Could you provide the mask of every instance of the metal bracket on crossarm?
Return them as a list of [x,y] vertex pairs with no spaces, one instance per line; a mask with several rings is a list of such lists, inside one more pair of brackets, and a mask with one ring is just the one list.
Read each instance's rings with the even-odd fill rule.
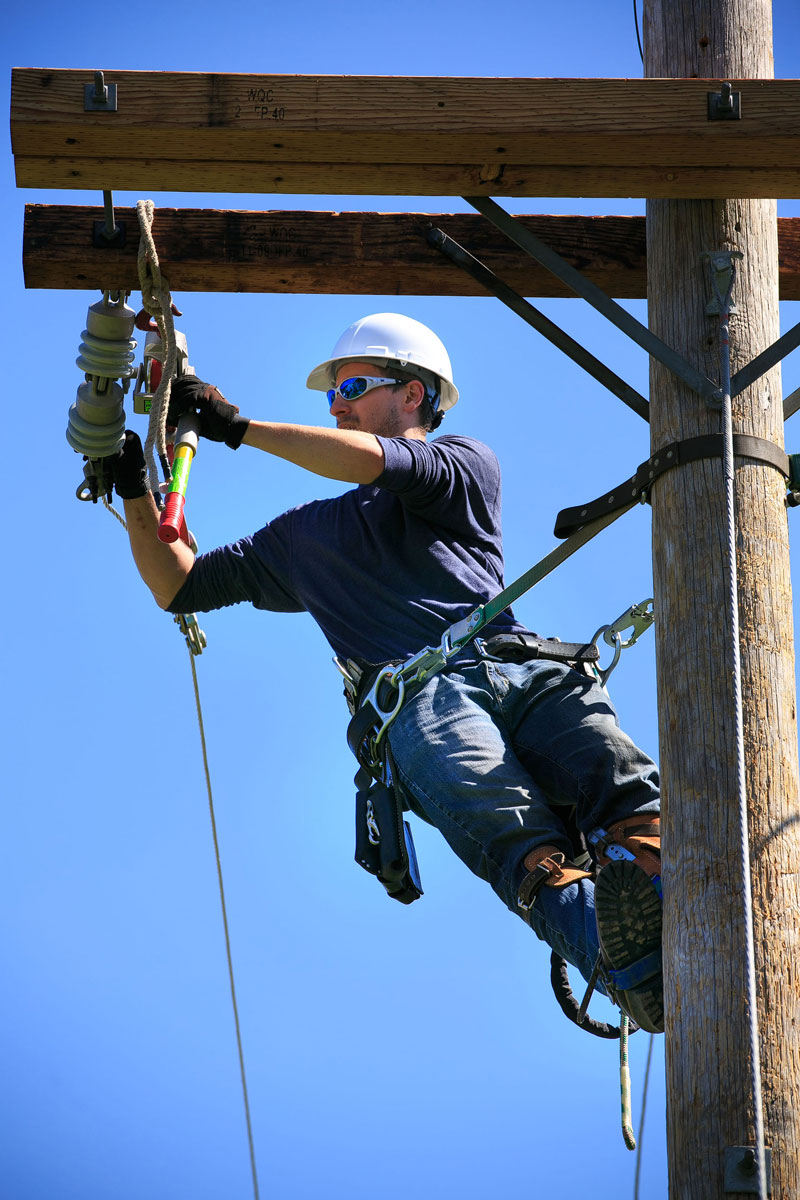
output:
[[[800,322],[724,383],[725,388],[709,379],[489,197],[464,197],[465,201],[487,218],[496,228],[581,297],[715,408],[722,408],[725,396],[735,397],[800,344]],[[649,402],[505,283],[488,268],[440,229],[430,228],[428,242],[464,270],[642,417],[649,421]],[[652,481],[664,470],[692,459],[719,456],[721,438],[708,436],[670,445],[657,452],[627,481],[595,502],[560,512],[556,522],[555,536],[576,539],[585,525],[590,536],[638,501],[647,501]],[[735,259],[743,257],[737,250],[708,252],[715,295],[709,306],[709,313],[736,312],[730,303]],[[790,480],[790,489],[797,486],[796,472],[780,447],[746,435],[735,435],[733,451],[776,468]],[[800,388],[784,400],[784,420],[800,407]],[[797,505],[800,492],[788,491],[787,504]]]
[[[553,274],[713,406],[722,400],[721,389],[593,283],[489,197],[462,197],[465,201],[488,219],[502,233]],[[800,322],[731,377],[731,396],[738,395],[800,345]],[[500,295],[491,284],[492,273],[475,259],[471,263],[451,251],[456,247],[470,258],[465,250],[443,234],[437,239],[434,232],[429,241],[518,312],[516,301],[510,303],[511,297],[528,304],[508,287],[506,295]],[[561,346],[575,360],[646,419],[646,400],[601,364],[593,360],[607,375],[603,377],[587,364],[591,356],[584,351],[585,362]],[[784,401],[784,420],[800,408],[800,389]],[[528,305],[528,315],[519,313],[535,327],[540,328],[529,316],[532,312],[544,321],[548,320]],[[557,345],[556,338],[544,333]],[[558,330],[563,339],[569,336]],[[474,263],[482,270],[474,271]]]
[[522,226],[492,199],[481,197],[463,197],[466,201],[489,220],[500,231],[608,319],[613,324],[707,400],[721,400],[720,388],[699,371],[581,273],[531,232]]
[[479,283],[593,377],[645,420],[649,421],[649,402],[645,398],[506,283],[456,241],[440,229],[433,227],[427,234],[428,242],[474,278]]

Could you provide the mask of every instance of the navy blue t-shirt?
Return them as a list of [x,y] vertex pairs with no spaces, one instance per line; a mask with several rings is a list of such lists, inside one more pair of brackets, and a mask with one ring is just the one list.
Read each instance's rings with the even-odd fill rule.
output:
[[[169,608],[173,612],[207,611],[246,600],[265,610],[310,613],[338,655],[373,663],[406,658],[427,645],[438,644],[446,628],[504,588],[500,504],[500,469],[495,455],[486,445],[467,437],[447,434],[429,443],[417,439],[379,438],[385,457],[385,469],[372,485],[362,485],[335,498],[310,502],[282,514],[251,536],[199,556]],[[523,629],[508,611],[493,621],[491,632],[516,632]]]

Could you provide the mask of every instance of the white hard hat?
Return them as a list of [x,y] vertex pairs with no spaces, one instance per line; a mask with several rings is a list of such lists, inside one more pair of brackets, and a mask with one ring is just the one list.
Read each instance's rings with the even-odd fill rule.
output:
[[449,357],[443,343],[433,331],[415,319],[395,313],[380,313],[367,316],[348,327],[336,342],[330,358],[313,369],[307,380],[307,388],[314,390],[326,391],[334,385],[338,366],[348,361],[365,361],[389,368],[393,366],[420,375],[424,382],[433,384],[440,395],[439,410],[444,411],[454,406],[458,399],[458,391],[452,382],[452,369]]

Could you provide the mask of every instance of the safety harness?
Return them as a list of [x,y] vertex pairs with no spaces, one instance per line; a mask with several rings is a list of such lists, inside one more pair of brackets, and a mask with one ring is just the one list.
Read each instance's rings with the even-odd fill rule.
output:
[[[334,663],[344,679],[344,693],[352,717],[347,730],[347,742],[359,765],[354,781],[356,786],[356,862],[380,880],[390,897],[408,905],[423,894],[411,829],[403,817],[404,811],[387,733],[405,703],[472,642],[481,658],[508,663],[520,663],[540,658],[562,662],[605,684],[623,649],[631,645],[653,621],[652,598],[632,606],[610,625],[601,626],[590,643],[568,643],[527,633],[497,634],[484,639],[477,635],[540,578],[535,566],[497,595],[445,630],[439,646],[426,647],[405,661],[370,664],[334,656]],[[548,874],[537,871],[529,884],[526,876],[519,901],[521,911],[528,912]],[[601,636],[615,651],[612,663],[604,670],[600,670],[598,641]],[[580,848],[577,863],[568,865],[579,870],[590,861],[585,845],[576,837]],[[632,633],[623,641],[622,633],[632,628]],[[539,865],[532,864],[529,874]]]
[[504,662],[522,662],[537,658],[548,658],[577,667],[594,667],[600,658],[597,644],[566,643],[525,633],[496,635],[483,641],[475,636],[488,620],[475,620],[473,631],[453,636],[458,627],[468,627],[473,615],[447,630],[438,648],[428,647],[404,662],[368,666],[352,660],[333,659],[345,682],[345,695],[352,717],[347,730],[348,745],[360,765],[354,780],[356,787],[356,862],[380,880],[390,897],[408,905],[423,894],[411,829],[403,817],[404,811],[387,733],[405,703],[473,639],[481,657]]
[[[653,621],[653,598],[632,606],[609,625],[601,626],[589,643],[568,643],[527,633],[497,634],[485,639],[478,635],[501,613],[538,582],[544,573],[540,562],[495,596],[446,630],[438,646],[428,646],[404,661],[369,664],[336,656],[333,661],[344,679],[344,694],[351,714],[346,741],[360,765],[354,779],[356,790],[356,862],[379,880],[390,897],[408,905],[424,895],[410,826],[404,818],[405,811],[387,733],[405,703],[472,642],[480,658],[509,663],[520,663],[539,658],[563,662],[605,685],[623,650],[634,643]],[[527,872],[520,885],[517,905],[528,922],[540,888],[548,884],[558,886],[593,875],[593,864],[584,839],[576,827],[570,830],[575,859],[570,861],[554,847],[537,847],[523,861]],[[603,1038],[627,1038],[628,1025],[625,1018],[618,1029],[590,1017],[586,1010],[601,968],[600,959],[582,1004],[578,1005],[569,986],[566,962],[554,953],[551,962],[551,981],[559,1006],[569,1019],[587,1031]],[[605,670],[599,667],[599,637],[615,649],[613,660]]]

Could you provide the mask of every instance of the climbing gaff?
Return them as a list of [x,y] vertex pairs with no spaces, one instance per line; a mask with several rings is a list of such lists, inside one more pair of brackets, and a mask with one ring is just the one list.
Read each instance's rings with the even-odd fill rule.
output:
[[79,499],[96,501],[107,490],[98,461],[118,452],[124,443],[125,431],[124,395],[128,390],[130,378],[136,373],[133,361],[136,342],[132,337],[136,313],[125,303],[125,294],[105,291],[101,300],[90,306],[76,364],[84,371],[85,381],[78,389],[76,400],[70,408],[66,433],[67,440],[75,451],[85,456],[84,481],[75,491]]
[[198,446],[199,422],[196,414],[186,414],[180,417],[174,440],[174,449],[170,482],[167,490],[165,506],[161,514],[158,531],[158,537],[161,542],[171,544],[181,538],[187,545],[191,545],[191,538],[187,528],[184,516],[185,499],[191,465]]

